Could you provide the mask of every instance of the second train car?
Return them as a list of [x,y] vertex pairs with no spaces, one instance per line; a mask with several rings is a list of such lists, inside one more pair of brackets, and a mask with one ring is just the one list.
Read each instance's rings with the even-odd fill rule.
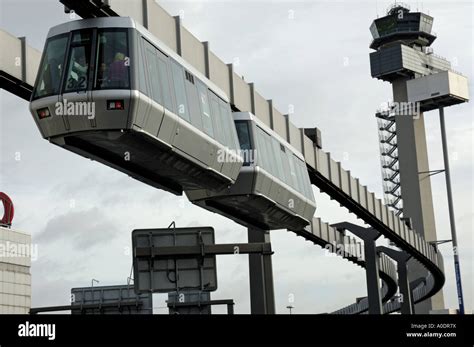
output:
[[[108,17],[79,20],[61,24],[50,29],[46,43],[30,104],[30,110],[43,137],[53,143],[71,151],[106,164],[150,185],[178,194],[184,190],[197,189],[222,190],[235,182],[243,162],[237,151],[239,145],[228,98],[219,88],[135,21],[127,17]],[[223,162],[218,160],[218,153],[225,153],[234,159]]]
[[189,200],[199,206],[226,216],[247,227],[258,227],[265,230],[279,229],[300,230],[310,224],[316,208],[316,204],[304,158],[299,152],[252,114],[248,112],[233,113],[241,149],[241,153],[245,161],[237,180],[235,184],[218,192],[203,189],[199,190],[186,191]]

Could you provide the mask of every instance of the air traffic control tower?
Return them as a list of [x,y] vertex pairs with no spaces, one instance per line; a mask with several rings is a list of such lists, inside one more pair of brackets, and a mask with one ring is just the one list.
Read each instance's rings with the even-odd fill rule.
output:
[[[386,109],[377,111],[376,115],[378,119],[385,201],[399,215],[418,233],[424,236],[427,241],[436,243],[437,239],[430,176],[438,172],[429,170],[424,112],[439,109],[448,189],[448,200],[450,204],[451,230],[454,230],[453,245],[456,246],[454,220],[449,179],[449,163],[447,159],[446,140],[444,126],[444,107],[468,101],[468,87],[467,78],[451,70],[451,63],[445,59],[434,54],[431,45],[437,37],[432,31],[433,17],[419,12],[410,12],[409,7],[396,2],[387,12],[386,16],[374,20],[370,28],[373,39],[369,47],[375,51],[370,54],[371,76],[392,84],[393,100]],[[417,314],[445,308],[442,291],[414,307]],[[427,275],[425,271],[414,261],[410,266],[410,282]],[[460,279],[458,285],[458,296],[460,291]],[[459,263],[456,267],[457,274],[459,270]]]

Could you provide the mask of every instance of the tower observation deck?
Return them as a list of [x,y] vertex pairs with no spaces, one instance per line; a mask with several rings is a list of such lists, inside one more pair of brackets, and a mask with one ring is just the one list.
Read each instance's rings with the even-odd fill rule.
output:
[[416,13],[410,12],[408,6],[397,3],[388,9],[386,16],[374,20],[370,28],[373,38],[370,48],[379,50],[383,46],[392,44],[393,42],[402,40],[409,45],[417,45],[421,47],[430,46],[437,37],[432,31],[433,17],[423,13]]

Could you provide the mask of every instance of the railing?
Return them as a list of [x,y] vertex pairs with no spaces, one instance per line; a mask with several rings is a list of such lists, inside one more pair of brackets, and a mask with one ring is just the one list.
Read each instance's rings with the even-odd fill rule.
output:
[[379,132],[380,156],[381,167],[382,171],[384,199],[385,203],[393,209],[398,216],[402,214],[402,209],[403,207],[401,197],[399,172],[396,128],[396,124],[393,116],[389,116],[393,113],[391,105],[384,109],[379,109],[376,114]]

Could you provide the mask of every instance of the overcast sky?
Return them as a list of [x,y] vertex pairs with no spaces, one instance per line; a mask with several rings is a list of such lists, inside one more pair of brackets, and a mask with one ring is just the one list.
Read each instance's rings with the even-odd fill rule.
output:
[[[255,82],[256,90],[267,99],[272,99],[280,111],[287,113],[289,105],[294,105],[295,112],[290,120],[300,127],[318,127],[322,130],[323,146],[331,155],[380,198],[382,191],[375,110],[392,97],[390,84],[370,78],[369,56],[370,26],[373,19],[384,14],[390,1],[345,1],[281,1],[216,1],[196,2],[158,1],[172,15],[182,14],[184,26],[202,41],[209,41],[213,51],[225,62],[237,62],[234,69],[249,82]],[[39,248],[39,259],[32,265],[33,306],[68,304],[70,287],[89,286],[93,277],[103,285],[124,284],[131,268],[131,230],[139,228],[165,227],[175,220],[178,227],[211,225],[215,228],[217,243],[246,242],[246,229],[220,216],[191,205],[184,197],[177,197],[138,182],[117,171],[59,148],[42,139],[28,110],[28,103],[2,90],[0,94],[0,189],[11,196],[15,204],[14,228],[31,233]],[[330,312],[353,302],[355,298],[366,295],[364,270],[336,256],[329,256],[320,248],[286,231],[273,231],[272,236],[274,278],[277,312],[286,313],[289,297],[294,296],[294,313]],[[466,308],[472,310],[473,275],[473,109],[470,103],[447,108],[446,115],[453,188]],[[433,45],[434,51],[452,61],[455,68],[469,78],[472,92],[473,32],[473,5],[471,1],[407,1],[413,10],[422,9],[434,17],[434,30],[439,36]],[[0,0],[1,28],[17,36],[26,36],[28,44],[42,51],[48,28],[71,19],[57,0]],[[218,291],[212,294],[213,299],[235,299],[237,313],[250,313],[247,256],[218,257]],[[432,184],[438,239],[450,239],[444,175],[432,177]],[[438,113],[429,111],[426,115],[426,129],[431,170],[443,168]],[[354,216],[314,188],[318,206],[315,215],[331,223],[345,220],[360,223]],[[455,308],[457,304],[451,249],[443,244],[447,281],[444,289],[446,307]],[[159,295],[154,305],[156,313],[165,313],[163,297]],[[218,308],[214,312],[224,312],[226,308]]]

